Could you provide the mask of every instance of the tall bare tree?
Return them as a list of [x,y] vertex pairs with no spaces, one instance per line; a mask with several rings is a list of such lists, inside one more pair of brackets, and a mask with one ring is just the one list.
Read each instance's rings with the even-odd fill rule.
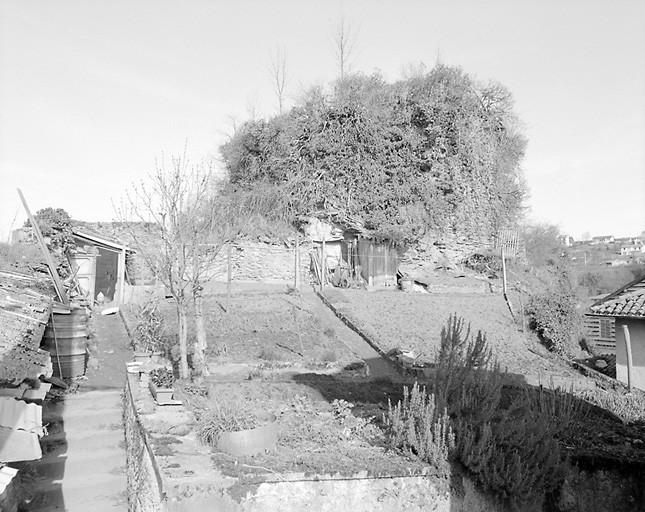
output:
[[336,27],[331,36],[331,43],[338,67],[339,74],[339,78],[343,79],[348,72],[350,72],[355,53],[357,37],[358,33],[351,24],[347,22],[344,15],[338,22]]
[[211,166],[203,164],[189,167],[185,152],[182,157],[171,157],[171,167],[167,168],[163,157],[148,182],[134,186],[118,213],[122,219],[134,219],[145,222],[157,243],[141,240],[138,230],[131,224],[130,234],[134,240],[136,249],[175,301],[178,321],[178,340],[180,356],[180,374],[183,379],[189,376],[188,358],[188,312],[191,305],[195,308],[196,339],[194,343],[193,366],[196,374],[208,374],[204,356],[207,344],[204,317],[203,296],[204,286],[216,275],[212,270],[212,262],[224,245],[235,237],[244,217],[241,210],[244,205],[216,195]]
[[269,71],[273,88],[277,98],[279,114],[282,114],[284,109],[285,95],[286,87],[289,81],[286,70],[286,51],[283,45],[282,47],[276,45],[275,52],[271,51],[270,56],[270,62]]

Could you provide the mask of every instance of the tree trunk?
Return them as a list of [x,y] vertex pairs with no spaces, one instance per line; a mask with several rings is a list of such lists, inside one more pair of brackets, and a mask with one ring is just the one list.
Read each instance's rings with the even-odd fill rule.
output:
[[196,340],[194,346],[193,364],[196,375],[208,376],[208,369],[205,360],[205,351],[207,347],[206,333],[203,310],[203,296],[201,290],[195,290],[194,295],[195,312]]
[[179,337],[180,359],[180,377],[186,380],[189,376],[189,371],[187,355],[187,317],[186,306],[178,301],[177,306],[178,321],[179,329],[178,333]]

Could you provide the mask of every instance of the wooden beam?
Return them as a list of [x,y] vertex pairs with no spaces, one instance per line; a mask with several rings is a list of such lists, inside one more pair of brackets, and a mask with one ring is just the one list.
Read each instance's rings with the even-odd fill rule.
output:
[[49,250],[46,245],[38,225],[31,213],[29,209],[26,201],[19,187],[17,190],[28,217],[32,225],[41,249],[43,253],[58,295],[64,305],[69,305],[69,301],[62,282],[57,272]]

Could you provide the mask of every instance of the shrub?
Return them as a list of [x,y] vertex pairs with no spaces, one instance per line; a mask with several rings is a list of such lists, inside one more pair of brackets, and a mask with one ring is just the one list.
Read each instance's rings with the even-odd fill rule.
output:
[[582,319],[578,309],[577,299],[570,281],[568,272],[563,271],[547,292],[533,295],[529,299],[527,310],[531,322],[531,326],[538,334],[550,350],[563,355],[572,355],[579,351],[580,347],[578,340],[581,331]]
[[470,334],[470,327],[466,328],[463,320],[452,314],[441,334],[441,346],[432,383],[437,405],[446,407],[450,417],[455,439],[454,455],[476,478],[483,486],[519,507],[533,500],[540,500],[544,494],[552,491],[563,481],[567,466],[566,458],[560,452],[559,443],[580,413],[580,402],[575,402],[572,394],[540,389],[536,391],[520,390],[511,396],[511,390],[503,388],[503,375],[498,364],[492,362],[492,355],[484,334],[479,331],[474,340]]
[[447,473],[447,465],[450,454],[454,446],[454,437],[447,413],[445,409],[441,410],[436,406],[434,395],[426,393],[426,388],[420,388],[416,382],[411,391],[404,386],[404,398],[393,407],[391,403],[384,421],[387,428],[390,445],[395,448],[401,449],[432,465],[443,473]]
[[197,418],[197,429],[199,438],[203,443],[212,447],[216,445],[221,433],[226,432],[240,431],[257,427],[260,423],[258,417],[254,414],[249,405],[244,402],[209,402],[209,408],[199,408],[194,411]]
[[136,323],[134,331],[134,341],[136,349],[142,351],[158,351],[162,349],[164,344],[162,337],[164,320],[163,316],[158,309],[158,300],[152,296],[136,316]]
[[588,389],[581,392],[581,398],[595,405],[613,413],[627,423],[638,422],[645,422],[645,393],[636,390],[632,393],[627,394],[597,389],[592,390]]
[[174,376],[172,370],[164,367],[160,367],[152,370],[149,374],[150,379],[157,387],[162,388],[172,388],[174,381]]

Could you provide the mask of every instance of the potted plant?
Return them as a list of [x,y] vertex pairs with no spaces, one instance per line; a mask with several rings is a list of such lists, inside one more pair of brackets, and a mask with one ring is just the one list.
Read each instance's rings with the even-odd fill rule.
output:
[[156,298],[151,298],[138,313],[136,317],[136,323],[134,331],[134,357],[135,361],[148,362],[148,361],[159,362],[162,355],[162,350],[163,317],[158,310],[158,302]]
[[174,376],[171,369],[163,367],[153,369],[149,373],[149,388],[155,400],[161,405],[174,402],[173,401],[174,388],[173,390]]
[[229,404],[216,402],[209,403],[210,407],[196,411],[198,422],[198,430],[200,438],[203,442],[220,451],[234,455],[253,455],[276,447],[278,435],[278,424],[276,416],[273,414],[255,410],[249,404],[239,403]]

